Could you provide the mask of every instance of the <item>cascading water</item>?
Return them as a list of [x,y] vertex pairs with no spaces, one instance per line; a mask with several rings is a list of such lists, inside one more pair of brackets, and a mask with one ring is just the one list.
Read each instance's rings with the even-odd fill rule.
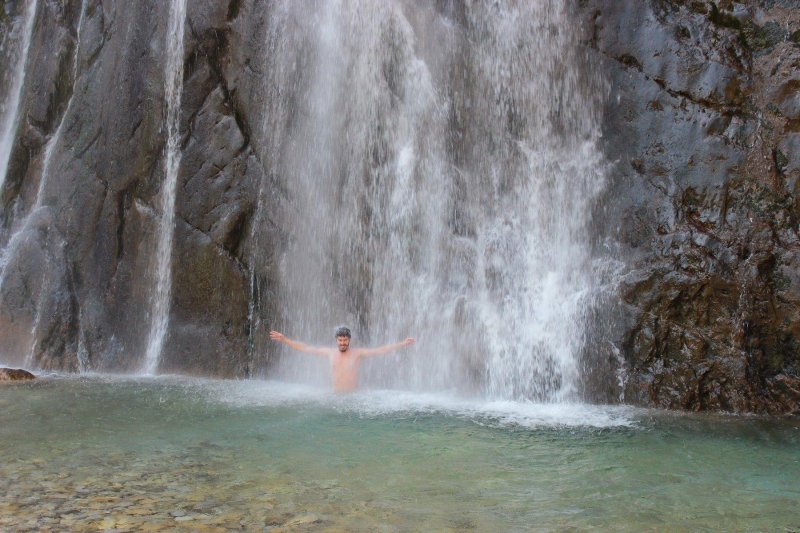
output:
[[144,371],[149,374],[155,373],[158,368],[160,357],[168,326],[169,320],[172,275],[171,270],[174,227],[175,201],[177,177],[181,159],[180,142],[180,112],[183,83],[184,27],[186,15],[186,0],[174,0],[171,5],[167,37],[167,56],[165,66],[165,99],[167,104],[166,121],[167,139],[165,157],[165,176],[160,195],[160,211],[161,215],[155,259],[156,263],[156,287],[153,297],[150,328],[144,364]]
[[[310,342],[332,344],[332,326],[348,322],[355,330],[354,344],[378,344],[416,335],[419,345],[412,351],[369,362],[362,372],[368,384],[389,387],[469,390],[491,398],[561,402],[575,397],[588,313],[596,287],[589,237],[590,209],[604,186],[598,120],[603,83],[585,75],[564,3],[553,0],[540,2],[470,2],[437,10],[411,2],[325,2],[323,7],[287,1],[275,8],[269,33],[268,98],[264,131],[269,172],[286,192],[289,241],[279,259],[277,296],[283,315],[272,327]],[[304,356],[285,354],[275,372],[288,379],[321,380],[325,369]]]
[[[47,142],[44,152],[36,197],[34,203],[20,223],[16,224],[10,238],[3,251],[0,260],[0,295],[6,279],[8,262],[18,251],[18,247],[22,244],[35,225],[40,224],[42,219],[46,219],[48,215],[39,212],[46,205],[44,197],[48,181],[51,176],[51,164],[54,153],[62,138],[62,131],[67,120],[70,115],[74,98],[70,98],[56,130]],[[33,367],[35,363],[37,335],[42,309],[42,301],[45,291],[41,292],[34,308],[35,312],[31,329],[31,337],[30,348],[24,362],[26,367]],[[77,84],[80,52],[80,39],[86,8],[86,0],[82,0],[76,35],[75,48],[73,54],[72,77],[73,84]],[[26,19],[26,31],[28,36],[25,42],[25,51],[22,55],[26,57],[32,31],[32,21],[35,17],[36,2],[31,2]],[[16,73],[16,84],[21,86],[24,79],[24,69]],[[4,152],[0,156],[5,156],[4,162],[8,163],[8,153]],[[24,59],[19,59],[20,70],[25,63]],[[79,367],[82,372],[86,368],[82,363]],[[10,149],[11,141],[3,145]],[[8,131],[13,138],[14,128]],[[59,246],[64,247],[63,241]]]
[[[54,152],[62,138],[62,132],[73,105],[74,98],[70,98],[61,120],[55,132],[49,140],[45,148],[40,179],[34,204],[18,231],[12,237],[7,248],[7,253],[14,253],[14,249],[20,236],[24,234],[31,220],[35,218],[36,213],[44,204],[46,187],[51,174],[51,165]],[[73,91],[78,82],[78,75],[80,52],[80,41],[86,9],[86,0],[82,0],[81,7],[77,28],[72,70]],[[37,335],[37,330],[40,322],[41,304],[37,304],[35,317],[31,333],[31,347],[24,366],[29,368],[34,366]],[[87,359],[81,338],[81,344],[83,352],[79,358],[79,370],[84,373],[88,368]],[[3,264],[0,273],[0,289],[6,276],[5,269]]]
[[6,64],[14,63],[14,68],[7,71],[3,74],[3,88],[8,90],[0,105],[0,192],[3,191],[11,153],[19,116],[19,104],[25,80],[25,71],[38,5],[38,0],[26,1],[27,7],[22,24],[16,27],[7,38],[3,39],[3,53],[9,52],[9,58],[14,58]]
[[[50,169],[55,148],[57,147],[62,138],[62,132],[69,116],[75,99],[70,98],[58,127],[46,146],[42,166],[42,170],[34,206],[31,211],[34,211],[43,204],[46,187],[51,174]],[[82,0],[81,7],[76,33],[75,49],[73,53],[72,78],[75,87],[78,82],[81,34],[83,26],[86,10],[86,0]]]

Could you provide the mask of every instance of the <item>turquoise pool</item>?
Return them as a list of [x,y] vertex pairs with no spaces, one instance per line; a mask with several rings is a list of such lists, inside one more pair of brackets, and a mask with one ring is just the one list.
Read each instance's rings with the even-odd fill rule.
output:
[[800,531],[800,420],[660,412],[620,406],[540,405],[478,401],[451,396],[372,390],[341,398],[317,389],[275,382],[203,380],[177,377],[50,376],[31,383],[6,384],[0,387],[0,530],[28,531],[159,530],[215,531],[245,530],[305,531]]

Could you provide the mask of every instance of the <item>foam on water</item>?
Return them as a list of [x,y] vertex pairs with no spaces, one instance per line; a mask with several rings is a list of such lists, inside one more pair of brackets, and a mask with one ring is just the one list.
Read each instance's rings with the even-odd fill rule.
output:
[[482,401],[461,396],[456,392],[431,393],[381,389],[360,391],[345,395],[335,394],[330,389],[304,384],[270,380],[226,380],[191,377],[173,374],[131,376],[88,372],[79,376],[51,372],[39,374],[45,378],[89,380],[109,384],[137,384],[146,388],[173,387],[182,389],[197,400],[227,405],[237,408],[315,408],[330,409],[340,414],[369,418],[396,417],[403,418],[436,415],[467,419],[478,424],[496,427],[553,428],[574,427],[601,428],[636,427],[636,416],[644,411],[628,406],[594,405],[579,403],[541,403],[510,401]]
[[423,393],[394,390],[366,390],[346,395],[336,395],[328,390],[305,385],[274,381],[248,381],[228,382],[205,380],[192,382],[208,391],[210,400],[242,407],[264,407],[314,405],[332,409],[339,413],[366,417],[443,415],[469,419],[480,424],[503,426],[516,426],[529,428],[548,427],[587,427],[600,428],[633,426],[635,409],[627,406],[592,405],[579,403],[540,403],[509,401],[482,401],[462,397],[454,393]]

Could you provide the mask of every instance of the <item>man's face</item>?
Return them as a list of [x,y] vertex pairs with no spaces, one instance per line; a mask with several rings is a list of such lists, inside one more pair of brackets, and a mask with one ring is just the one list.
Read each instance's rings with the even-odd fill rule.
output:
[[348,350],[350,342],[350,338],[346,336],[338,336],[337,338],[336,336],[337,344],[338,348],[340,352],[345,352]]

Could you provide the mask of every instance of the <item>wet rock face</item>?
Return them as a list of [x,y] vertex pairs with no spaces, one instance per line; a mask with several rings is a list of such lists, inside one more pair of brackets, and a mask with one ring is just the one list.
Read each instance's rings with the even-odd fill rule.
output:
[[[157,197],[164,177],[164,60],[169,3],[110,3],[97,0],[71,0],[64,2],[39,2],[18,127],[2,198],[0,244],[9,251],[0,290],[0,360],[44,368],[75,371],[82,369],[135,371],[142,367],[149,329],[159,214]],[[179,176],[173,268],[172,310],[161,370],[224,376],[245,376],[248,370],[248,270],[244,245],[261,176],[260,165],[251,147],[248,126],[223,71],[228,65],[229,6],[222,2],[190,2],[185,38],[185,72],[182,116],[183,160]],[[12,2],[0,24],[8,25],[24,14],[23,2]]]
[[800,260],[798,184],[798,99],[800,95],[800,47],[791,37],[800,27],[800,12],[795,2],[689,2],[652,0],[647,2],[581,2],[587,46],[598,54],[611,85],[604,123],[605,151],[615,166],[607,201],[615,215],[605,221],[629,259],[629,269],[620,289],[627,327],[613,339],[624,360],[623,396],[626,402],[672,408],[781,413],[800,411]]

